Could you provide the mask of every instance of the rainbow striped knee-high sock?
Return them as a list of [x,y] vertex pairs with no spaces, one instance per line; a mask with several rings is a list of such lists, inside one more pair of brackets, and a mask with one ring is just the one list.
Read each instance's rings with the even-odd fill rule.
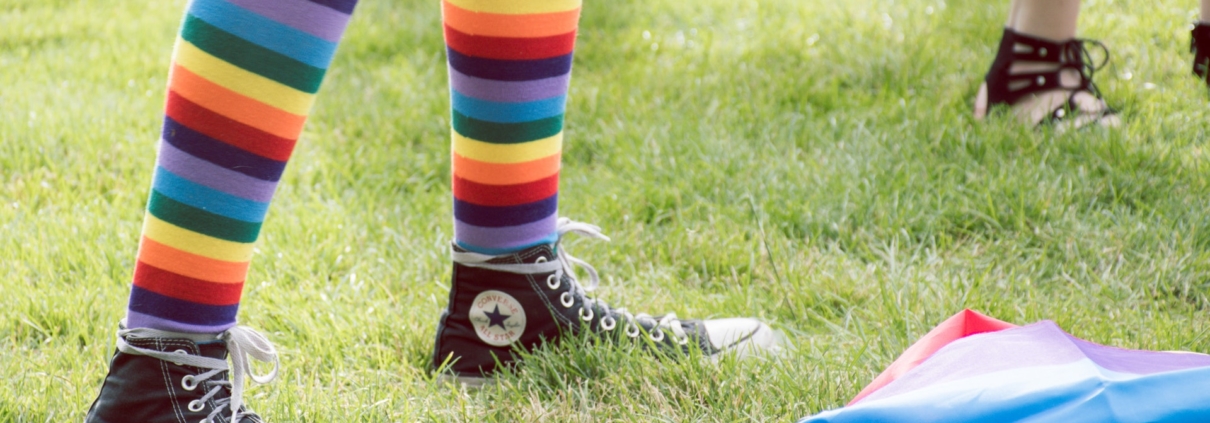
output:
[[452,112],[452,147],[455,241],[462,248],[485,254],[504,254],[555,241],[558,183],[563,133],[563,121],[581,0],[442,0],[443,19],[449,71]]
[[234,326],[252,251],[276,187],[353,10],[356,0],[194,0],[188,7],[175,48],[169,81],[162,136],[128,305],[127,326],[193,333],[218,333]]

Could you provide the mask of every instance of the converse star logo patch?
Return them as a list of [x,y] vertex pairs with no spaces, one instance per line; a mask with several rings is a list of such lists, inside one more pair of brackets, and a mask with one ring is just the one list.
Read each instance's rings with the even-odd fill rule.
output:
[[526,323],[526,315],[520,303],[513,297],[503,292],[494,290],[489,290],[481,293],[476,296],[470,308],[469,317],[479,338],[489,345],[498,346],[506,346],[519,339],[523,334]]

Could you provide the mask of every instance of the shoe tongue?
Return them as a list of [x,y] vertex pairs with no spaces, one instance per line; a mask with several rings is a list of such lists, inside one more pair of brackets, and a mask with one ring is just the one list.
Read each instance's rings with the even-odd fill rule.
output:
[[[548,261],[552,261],[556,259],[555,245],[551,244],[541,244],[518,251],[510,253],[498,255],[487,261],[487,263],[498,264],[508,264],[533,263],[537,261],[539,257],[543,258]],[[455,245],[456,251],[468,251],[459,247]]]
[[219,359],[226,359],[227,353],[227,348],[225,343],[221,341],[211,341],[197,344],[202,356]]

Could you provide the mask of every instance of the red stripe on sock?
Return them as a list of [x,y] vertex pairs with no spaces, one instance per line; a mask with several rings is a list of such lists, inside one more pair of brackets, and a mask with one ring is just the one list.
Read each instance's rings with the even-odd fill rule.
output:
[[454,177],[453,184],[454,196],[459,200],[483,206],[512,206],[531,203],[548,198],[556,194],[558,190],[558,172],[548,177],[524,184],[506,185],[493,185],[477,183],[460,177]]
[[239,304],[242,292],[243,282],[233,283],[217,283],[196,279],[181,275],[149,265],[139,260],[135,266],[134,278],[134,285],[146,290],[170,297],[199,304],[222,306]]
[[202,134],[249,152],[277,161],[288,161],[297,140],[281,138],[213,112],[182,97],[174,92],[169,91],[165,114],[174,120]]
[[445,40],[447,45],[460,53],[481,58],[509,60],[529,60],[542,59],[566,55],[572,53],[574,47],[576,32],[572,31],[564,34],[544,37],[530,38],[515,38],[471,35],[459,31],[446,24],[445,29]]

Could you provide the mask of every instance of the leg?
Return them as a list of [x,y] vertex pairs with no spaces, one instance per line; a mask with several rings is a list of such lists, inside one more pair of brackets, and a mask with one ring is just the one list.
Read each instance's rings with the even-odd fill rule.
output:
[[1020,33],[1052,40],[1067,40],[1075,37],[1080,4],[1079,0],[1013,0],[1011,4],[1010,19],[1007,26]]
[[[160,149],[147,208],[126,318],[119,333],[118,348],[100,395],[87,417],[89,422],[136,421],[174,421],[188,410],[189,420],[214,419],[219,413],[230,413],[233,421],[260,421],[241,407],[242,372],[237,370],[234,385],[226,381],[228,346],[250,351],[256,359],[276,361],[272,346],[256,332],[235,325],[244,279],[265,214],[355,4],[356,0],[193,0],[186,13],[173,56]],[[187,359],[173,352],[178,350],[188,353]]]
[[1117,125],[1117,118],[1101,99],[1090,77],[1095,66],[1086,62],[1084,41],[1075,38],[1079,7],[1079,0],[1013,0],[1009,17],[997,56],[976,99],[975,118],[983,118],[993,105],[1006,104],[1011,106],[1014,113],[1021,121],[1034,124],[1049,121],[1065,121],[1064,125],[1077,127],[1096,122],[1105,125]]
[[[678,350],[699,349],[707,354],[773,348],[775,339],[771,328],[754,319],[726,319],[706,321],[681,321],[671,314],[658,317],[632,314],[585,295],[598,284],[595,270],[569,255],[559,242],[565,233],[575,232],[607,240],[594,226],[556,217],[564,109],[581,0],[443,0],[443,7],[451,90],[455,242],[453,248],[454,269],[449,304],[439,323],[433,362],[466,383],[480,383],[495,371],[497,362],[508,366],[514,363],[513,344],[534,349],[542,340],[553,341],[567,334],[585,331],[624,339],[645,336],[657,344]],[[583,286],[570,271],[573,263],[586,267],[590,278]]]

